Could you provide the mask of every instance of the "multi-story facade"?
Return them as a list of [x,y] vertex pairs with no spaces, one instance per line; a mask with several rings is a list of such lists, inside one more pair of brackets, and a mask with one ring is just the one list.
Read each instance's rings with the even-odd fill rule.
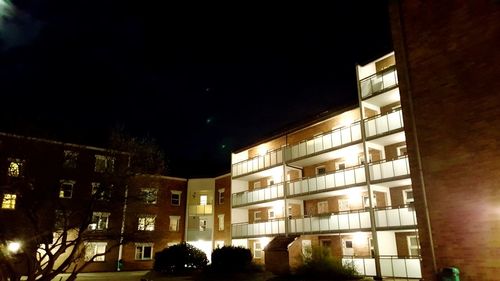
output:
[[339,111],[232,154],[232,244],[246,246],[252,250],[255,260],[265,262],[264,248],[274,237],[287,236],[295,238],[288,248],[290,265],[293,267],[302,255],[307,254],[307,249],[315,246],[328,249],[334,255],[342,258],[344,262],[353,262],[362,275],[420,278],[420,250],[415,211],[413,207],[413,193],[407,154],[403,118],[400,102],[397,73],[393,53],[363,66],[357,66],[359,90],[359,106]]

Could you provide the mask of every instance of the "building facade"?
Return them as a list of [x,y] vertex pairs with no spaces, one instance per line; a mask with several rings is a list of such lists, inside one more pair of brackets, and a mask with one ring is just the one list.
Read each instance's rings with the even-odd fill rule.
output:
[[255,260],[267,264],[264,249],[271,242],[282,236],[294,237],[293,242],[287,246],[290,266],[294,267],[302,261],[302,256],[308,255],[308,249],[317,247],[325,249],[346,262],[352,262],[362,275],[383,277],[420,278],[420,245],[413,196],[412,182],[407,153],[405,132],[394,55],[390,54],[363,66],[357,66],[359,90],[359,106],[333,113],[320,119],[234,153],[232,157],[232,237],[234,245],[240,245],[251,249]]

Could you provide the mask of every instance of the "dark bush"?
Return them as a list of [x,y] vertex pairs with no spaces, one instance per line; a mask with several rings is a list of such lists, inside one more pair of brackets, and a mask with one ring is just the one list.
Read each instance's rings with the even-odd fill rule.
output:
[[361,279],[356,270],[352,264],[343,264],[341,259],[333,257],[327,249],[313,248],[309,257],[304,258],[304,264],[298,267],[295,271],[295,277],[301,280],[352,280]]
[[221,247],[223,248],[218,248],[213,251],[211,256],[212,258],[212,267],[213,271],[218,272],[239,272],[246,271],[251,269],[252,255],[250,250],[242,247],[226,246]]
[[208,260],[205,253],[199,249],[189,244],[184,242],[169,247],[155,254],[155,259],[153,268],[157,271],[171,273],[179,273],[188,272],[197,269],[201,269],[206,267],[208,263]]

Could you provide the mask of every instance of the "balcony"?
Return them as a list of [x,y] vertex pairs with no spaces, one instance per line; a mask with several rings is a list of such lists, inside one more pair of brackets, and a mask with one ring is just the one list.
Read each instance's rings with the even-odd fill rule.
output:
[[375,223],[376,227],[398,227],[411,226],[413,227],[417,225],[417,221],[416,214],[414,208],[408,205],[404,205],[397,207],[391,207],[379,208],[375,209]]
[[398,81],[396,67],[394,66],[381,71],[361,80],[360,82],[361,94],[362,99],[364,99],[374,95],[396,87],[398,86]]
[[338,232],[346,230],[353,230],[366,229],[371,227],[370,218],[370,213],[366,210],[358,210],[342,213],[332,213],[331,215],[307,217],[301,218],[290,219],[290,225],[289,232],[296,234],[318,233],[331,232]]
[[204,240],[208,240],[208,241],[212,240],[212,229],[210,228],[204,228],[204,230],[202,230],[199,228],[188,228],[187,233],[187,241],[193,241]]
[[212,214],[213,210],[213,205],[209,204],[207,205],[189,205],[188,207],[188,211],[189,215],[193,216],[206,215]]
[[355,142],[361,140],[360,122],[355,122],[349,126],[338,128],[308,140],[305,140],[297,144],[287,147],[286,152],[286,157],[287,161],[296,159],[311,155],[330,150]]
[[292,196],[305,195],[312,193],[320,192],[326,190],[364,183],[366,182],[364,167],[362,166],[355,167],[349,168],[323,175],[319,175],[315,177],[305,178],[298,180],[290,182],[288,186],[288,196]]
[[[420,258],[418,257],[400,258],[396,256],[380,256],[380,260],[381,272],[383,277],[404,278],[413,278],[418,279],[422,277],[420,263]],[[345,264],[353,264],[359,274],[366,276],[376,276],[375,259],[370,257],[364,257],[344,256],[341,261]]]
[[408,157],[405,155],[395,160],[389,161],[384,160],[377,162],[369,164],[370,177],[372,181],[387,179],[397,177],[406,176],[410,176],[410,171]]
[[240,238],[271,235],[285,234],[285,220],[283,217],[282,219],[270,220],[271,221],[252,223],[254,224],[244,223],[232,224],[232,238]]
[[404,126],[402,113],[401,109],[399,109],[384,115],[377,115],[367,119],[364,121],[366,136],[368,138],[375,136],[382,135],[395,130],[402,129]]
[[232,206],[234,207],[243,205],[247,205],[272,200],[279,199],[283,198],[284,194],[284,186],[282,182],[278,184],[272,185],[264,188],[258,189],[251,191],[246,191],[238,193],[232,195]]
[[283,160],[283,149],[280,148],[269,152],[268,151],[265,155],[253,157],[253,158],[236,163],[232,165],[232,176],[236,177],[247,174],[253,173],[276,166],[277,165],[282,164]]

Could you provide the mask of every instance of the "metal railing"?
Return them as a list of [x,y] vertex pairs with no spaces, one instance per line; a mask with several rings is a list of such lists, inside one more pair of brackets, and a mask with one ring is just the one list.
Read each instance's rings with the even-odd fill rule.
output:
[[403,128],[404,126],[402,112],[400,108],[398,109],[383,115],[378,115],[365,119],[364,122],[366,137],[370,137],[378,135],[384,134],[391,131]]
[[188,207],[188,211],[189,215],[203,215],[212,214],[213,210],[213,205],[209,204],[207,205],[189,205]]
[[390,178],[402,176],[410,175],[410,170],[408,158],[405,154],[397,159],[388,161],[382,160],[377,162],[371,163],[369,165],[370,176],[371,180],[377,180]]
[[243,205],[261,202],[276,199],[280,199],[284,197],[284,183],[279,183],[274,185],[268,186],[264,188],[257,189],[250,191],[246,191],[238,193],[232,194],[232,207]]
[[287,146],[286,151],[286,160],[288,161],[310,155],[345,145],[356,141],[361,140],[360,122],[358,121],[348,126],[340,128],[338,128],[310,139],[301,141],[298,144]]
[[245,160],[239,162],[232,165],[232,176],[234,177],[246,174],[255,172],[275,166],[283,162],[283,149],[279,148],[268,152],[264,155],[260,156],[256,156],[252,158]]
[[359,210],[344,212],[327,214],[323,215],[298,218],[293,218],[289,220],[289,232],[297,234],[315,233],[324,232],[333,232],[343,230],[365,229],[371,227],[369,211],[362,209],[364,210]]
[[397,67],[393,66],[381,71],[361,80],[360,82],[361,94],[362,98],[366,98],[375,94],[397,86],[398,84],[398,80],[396,68]]
[[356,166],[326,174],[313,177],[308,177],[297,180],[289,181],[287,193],[288,196],[301,195],[318,192],[325,190],[337,188],[366,182],[364,166]]
[[[380,257],[381,273],[383,277],[406,278],[421,278],[420,257],[417,256],[413,257],[402,257],[387,255],[381,255]],[[371,257],[343,256],[342,259],[343,264],[352,264],[356,270],[360,275],[369,276],[376,276],[375,262],[375,258]]]
[[258,222],[250,224],[248,223],[238,223],[232,225],[232,238],[241,238],[255,236],[274,235],[281,234],[285,234],[285,222],[286,224],[285,218],[279,218],[281,219],[276,219],[263,222]]
[[375,208],[375,223],[376,227],[386,227],[409,226],[417,226],[417,220],[416,213],[413,207],[409,205],[402,205],[400,206],[391,206],[379,208]]

